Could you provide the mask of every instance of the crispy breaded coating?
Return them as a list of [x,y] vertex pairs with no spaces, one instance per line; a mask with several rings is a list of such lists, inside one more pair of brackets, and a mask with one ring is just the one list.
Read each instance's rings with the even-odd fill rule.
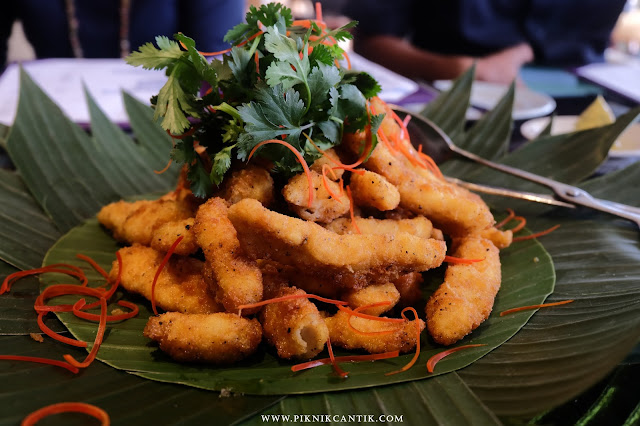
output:
[[[186,313],[213,313],[221,310],[202,275],[203,267],[203,262],[192,258],[177,256],[172,256],[164,267],[158,278],[155,289],[156,306],[168,311],[176,311]],[[163,259],[165,254],[145,246],[136,244],[132,246],[123,248],[119,250],[122,260],[121,286],[128,291],[139,294],[150,300],[151,296],[151,289],[154,277]],[[119,268],[117,260],[114,260],[109,276],[112,282],[117,278]]]
[[349,306],[354,309],[359,307],[382,302],[389,302],[388,305],[375,306],[361,310],[362,313],[377,316],[392,309],[397,304],[400,299],[400,294],[392,282],[378,284],[373,284],[364,288],[348,292],[342,295],[340,299],[349,303]]
[[[266,305],[260,313],[260,321],[263,327],[264,336],[271,345],[275,346],[279,357],[287,359],[311,359],[322,351],[329,336],[329,331],[315,304],[305,298],[279,302]],[[292,287],[280,286],[266,292],[266,297],[270,299],[295,294],[307,294],[302,290]]]
[[421,301],[423,294],[422,296],[421,286],[424,280],[421,273],[413,272],[402,275],[393,281],[393,283],[400,295],[400,301],[399,303],[401,307],[414,306]]
[[270,259],[286,265],[295,266],[298,270],[318,276],[332,278],[338,286],[347,283],[351,287],[357,288],[394,277],[402,273],[427,270],[439,266],[444,259],[446,244],[442,241],[421,238],[402,232],[392,235],[358,234],[339,235],[311,222],[287,216],[267,209],[254,200],[246,199],[229,208],[228,216],[238,232],[238,237],[247,254],[254,259]]
[[250,320],[231,313],[193,314],[184,314],[176,312],[169,312],[164,314],[150,318],[144,330],[144,336],[158,342],[161,350],[177,361],[222,364],[226,364],[238,361],[250,355],[255,352],[262,338],[262,331],[259,322],[255,319]]
[[279,280],[283,283],[294,286],[303,290],[308,293],[333,299],[337,299],[342,289],[333,281],[326,278],[305,273],[292,266],[279,263],[271,260],[262,259],[257,261],[263,274],[263,283],[267,280],[272,281]]
[[252,164],[249,164],[238,170],[233,171],[229,176],[225,178],[221,187],[216,195],[226,200],[229,204],[233,204],[245,198],[252,198],[260,201],[263,205],[268,206],[274,202],[274,182],[268,170]]
[[333,173],[329,172],[327,174],[327,179],[337,181],[344,175],[345,169],[336,167],[342,162],[334,148],[329,148],[331,149],[325,150],[325,154],[316,160],[309,166],[310,170],[317,172],[318,174],[322,174],[322,169],[325,164],[333,169]]
[[481,324],[490,314],[501,283],[501,266],[499,256],[499,251],[490,240],[477,237],[468,237],[453,240],[454,248],[453,256],[470,259],[484,258],[483,261],[467,264],[450,264],[447,269],[443,284],[433,293],[428,302],[426,308],[428,330],[435,341],[444,345],[450,345],[461,339]]
[[494,227],[492,227],[482,231],[479,236],[491,240],[494,245],[499,249],[503,249],[508,247],[511,245],[513,237],[513,231],[509,230],[502,231]]
[[119,240],[132,244],[137,243],[145,245],[150,245],[153,233],[160,225],[169,222],[183,220],[194,216],[196,206],[192,202],[184,200],[180,201],[176,200],[160,199],[152,201],[138,201],[130,203],[121,201],[104,206],[98,214],[98,219],[104,226],[113,231],[114,237]]
[[[240,245],[234,226],[227,217],[227,207],[225,201],[220,198],[212,198],[200,206],[196,215],[193,228],[198,243],[202,250],[215,282],[216,292],[216,299],[230,312],[237,312],[240,305],[255,303],[262,300],[263,288],[261,272],[255,261],[246,257],[244,251]],[[252,199],[245,199],[254,202],[262,207],[259,201]],[[242,313],[251,314],[252,310],[247,310]]]
[[397,188],[393,185],[383,176],[377,173],[365,169],[364,174],[352,173],[350,179],[349,185],[351,189],[354,202],[356,205],[364,207],[371,207],[381,211],[386,211],[395,209],[399,205],[400,199],[400,194]]
[[[299,174],[291,178],[282,191],[283,195],[289,206],[290,210],[297,214],[301,218],[314,222],[327,223],[335,219],[348,213],[350,208],[350,202],[348,197],[344,194],[340,195],[341,191],[339,185],[329,179],[326,179],[326,187],[323,181],[322,175],[316,172],[311,171],[314,194],[311,206],[309,206],[309,187],[307,178],[305,174]],[[336,197],[340,198],[335,198],[328,192],[327,187]]]
[[[359,231],[363,234],[377,234],[381,235],[390,234],[394,235],[399,232],[404,232],[422,238],[432,238],[433,227],[431,222],[423,216],[417,216],[410,219],[401,219],[397,220],[389,219],[380,219],[356,217],[355,221]],[[348,218],[339,218],[324,226],[329,230],[339,234],[353,234],[358,232],[353,225],[353,221]]]
[[[344,311],[338,311],[334,316],[325,318],[328,327],[332,345],[351,350],[362,349],[370,353],[379,353],[398,350],[403,353],[411,351],[416,345],[416,329],[415,320],[405,322],[400,324],[379,321],[351,316],[351,325],[358,330],[367,333],[395,330],[389,334],[369,335],[358,333],[348,326],[349,314]],[[421,332],[425,326],[424,321],[418,318]]]
[[174,221],[165,223],[159,226],[154,230],[150,244],[152,248],[165,253],[168,252],[173,243],[181,236],[184,237],[175,248],[174,253],[180,255],[190,255],[195,253],[199,248],[192,228],[194,223],[194,218],[189,218],[179,221]]

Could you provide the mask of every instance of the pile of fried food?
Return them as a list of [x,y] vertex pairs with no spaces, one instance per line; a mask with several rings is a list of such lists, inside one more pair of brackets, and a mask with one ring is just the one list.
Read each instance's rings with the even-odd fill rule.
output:
[[[479,196],[448,182],[420,160],[420,153],[413,148],[404,130],[385,103],[375,98],[372,107],[387,113],[380,130],[385,136],[359,168],[346,170],[340,166],[359,157],[371,136],[364,132],[345,136],[337,149],[332,149],[310,166],[310,175],[296,175],[278,188],[267,165],[254,161],[235,167],[214,196],[206,200],[194,198],[183,175],[174,191],[158,199],[131,202],[119,201],[103,207],[97,219],[127,246],[119,250],[123,265],[114,261],[110,275],[113,279],[120,273],[122,286],[151,300],[153,280],[167,252],[181,238],[167,264],[158,275],[154,291],[155,304],[166,312],[150,318],[143,335],[158,342],[160,349],[179,362],[232,363],[253,354],[263,340],[274,347],[281,359],[310,360],[323,351],[328,340],[335,346],[374,353],[393,351],[408,352],[416,347],[416,328],[426,328],[435,342],[450,346],[476,328],[489,316],[501,281],[499,250],[511,244],[511,231],[496,230],[493,215]],[[425,308],[421,288],[424,272],[442,265],[448,255],[444,281],[428,300]],[[419,318],[390,322],[372,319],[408,305],[426,313],[426,322]],[[300,294],[310,294],[347,302],[349,307],[329,305],[303,297],[259,305],[260,301]],[[390,144],[391,139],[403,146]]]

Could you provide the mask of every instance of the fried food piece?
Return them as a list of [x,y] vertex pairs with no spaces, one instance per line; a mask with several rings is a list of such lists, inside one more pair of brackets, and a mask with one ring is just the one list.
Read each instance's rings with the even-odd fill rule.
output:
[[[275,346],[279,357],[287,359],[311,359],[322,351],[329,336],[329,332],[323,318],[314,303],[305,298],[301,298],[269,304],[264,307],[260,313],[260,321],[263,327],[264,334],[269,344]],[[266,292],[268,299],[289,295],[300,294],[307,294],[303,291],[294,287],[279,286]]]
[[491,240],[494,245],[499,249],[503,249],[508,247],[511,245],[513,237],[513,232],[510,230],[502,231],[494,227],[492,227],[485,230],[483,230],[480,234],[481,237]]
[[[220,198],[212,198],[200,206],[196,215],[193,229],[196,235],[197,242],[202,249],[216,288],[216,299],[230,312],[237,312],[240,305],[256,303],[262,300],[263,288],[261,271],[253,260],[246,257],[238,239],[236,231],[227,216],[227,207],[225,201]],[[251,199],[245,199],[253,202],[262,207],[259,201]],[[253,311],[247,310],[242,313],[252,313]]]
[[282,193],[289,206],[290,210],[297,214],[301,218],[314,222],[328,223],[335,219],[348,213],[350,208],[350,202],[347,196],[344,195],[337,199],[332,196],[329,191],[337,196],[342,192],[338,184],[328,179],[324,182],[321,174],[311,171],[314,194],[312,203],[309,207],[309,187],[307,178],[305,174],[299,174],[291,178],[287,184],[283,189]]
[[98,214],[98,219],[104,226],[113,231],[114,238],[131,244],[135,243],[150,245],[153,233],[160,225],[168,222],[184,220],[194,216],[195,212],[195,205],[189,201],[181,200],[158,199],[160,200],[128,202],[120,201],[104,206]]
[[234,171],[224,180],[221,188],[217,195],[226,200],[229,204],[233,204],[245,198],[252,198],[260,201],[263,205],[268,206],[274,202],[274,183],[269,171],[261,167],[250,164],[245,167]]
[[255,319],[250,320],[231,313],[193,314],[184,314],[176,312],[170,312],[150,318],[144,330],[144,336],[158,342],[161,350],[177,361],[222,364],[229,364],[245,358],[255,352],[262,338],[262,331],[259,322]]
[[336,346],[351,350],[362,349],[370,353],[379,353],[398,350],[403,353],[411,351],[416,345],[416,328],[415,321],[419,321],[421,332],[425,327],[424,321],[418,319],[401,323],[390,323],[352,316],[350,320],[352,326],[361,332],[368,333],[394,330],[389,333],[374,335],[361,334],[353,330],[348,323],[350,316],[346,311],[338,311],[334,316],[325,318],[329,331],[331,343]]
[[[383,143],[377,145],[373,152],[365,164],[366,168],[383,176],[392,184],[396,186],[400,194],[400,206],[417,215],[427,216],[439,228],[449,235],[460,236],[479,232],[494,225],[494,218],[484,201],[477,195],[461,187],[437,178],[430,171],[416,167],[404,156],[399,153],[392,154]],[[353,135],[346,135],[342,144],[356,154],[364,142],[364,132]]]
[[307,293],[334,299],[337,299],[340,293],[340,288],[334,282],[322,277],[315,276],[312,274],[307,274],[290,265],[284,265],[274,261],[268,260],[258,260],[263,276],[263,281],[268,280],[272,281],[278,279],[287,284],[294,286],[303,290]]
[[461,339],[481,324],[490,314],[501,283],[501,268],[499,256],[499,251],[490,240],[477,237],[454,239],[454,256],[471,259],[484,257],[483,261],[467,264],[450,264],[447,269],[443,284],[433,293],[428,302],[426,308],[428,330],[435,341],[444,345],[450,345]]
[[375,282],[388,281],[402,273],[427,270],[439,266],[444,259],[446,244],[442,241],[421,238],[402,232],[392,235],[359,234],[339,235],[311,222],[287,216],[268,210],[255,200],[245,199],[229,208],[228,216],[238,233],[238,237],[247,254],[254,259],[270,259],[283,264],[296,267],[300,271],[333,280],[338,286],[343,285],[354,288],[358,288]]
[[[164,267],[157,280],[155,290],[155,300],[158,307],[168,311],[176,311],[184,313],[211,313],[220,311],[221,307],[215,302],[214,296],[202,276],[203,262],[192,258],[177,256],[172,256]],[[150,300],[151,296],[151,289],[154,277],[164,257],[164,254],[149,247],[136,244],[132,246],[123,248],[119,250],[122,260],[121,285],[128,291],[139,294]],[[112,282],[117,278],[119,267],[117,260],[113,264],[109,275]]]
[[192,229],[194,222],[194,218],[189,218],[179,221],[174,221],[165,223],[157,227],[153,233],[150,245],[153,248],[164,253],[168,252],[173,243],[181,236],[184,237],[175,248],[173,253],[184,256],[194,254],[199,248],[196,239],[195,234]]
[[403,275],[392,281],[400,295],[400,306],[404,307],[409,306],[414,306],[421,301],[423,296],[420,288],[424,280],[421,273],[414,272]]
[[395,209],[399,205],[400,199],[400,194],[397,188],[393,185],[383,176],[365,169],[364,174],[353,173],[350,178],[349,188],[351,188],[354,204],[364,207],[371,207],[381,211],[387,211]]
[[[361,234],[395,235],[399,232],[408,233],[415,236],[423,238],[432,238],[433,228],[431,221],[423,216],[417,216],[410,219],[401,219],[397,220],[389,219],[379,219],[356,217],[355,222]],[[348,218],[339,218],[326,225],[326,229],[342,235],[345,234],[353,234],[357,233],[353,225],[353,221]]]
[[364,288],[346,293],[341,296],[341,300],[348,302],[350,307],[354,309],[363,306],[374,304],[381,302],[390,302],[387,305],[375,306],[361,310],[360,312],[371,315],[378,316],[390,310],[397,304],[400,299],[400,294],[392,282],[380,284],[373,284]]
[[[333,173],[327,173],[327,178],[335,181],[339,180],[343,175],[345,170],[341,168],[335,168],[341,161],[335,149],[332,148],[325,151],[325,154],[313,162],[310,166],[310,170],[317,172],[318,174],[322,174],[322,169],[325,164],[332,168]],[[330,160],[333,159],[334,161]]]

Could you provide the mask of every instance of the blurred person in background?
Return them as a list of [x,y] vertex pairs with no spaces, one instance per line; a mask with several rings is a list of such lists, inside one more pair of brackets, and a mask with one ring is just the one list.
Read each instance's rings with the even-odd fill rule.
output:
[[476,79],[507,84],[516,79],[520,68],[527,63],[557,67],[573,67],[603,60],[604,49],[609,45],[611,32],[627,0],[442,0],[438,1],[418,0],[348,0],[342,12],[359,22],[354,45],[356,52],[410,78],[430,81],[455,78],[476,62]]
[[243,20],[245,12],[245,1],[240,0],[34,0],[5,1],[0,18],[0,68],[6,63],[7,43],[14,21],[20,20],[27,39],[33,47],[37,58],[62,58],[66,57],[105,58],[123,57],[143,44],[154,40],[157,35],[171,36],[179,31],[197,41],[198,49],[205,51],[218,51],[228,47],[223,38],[228,29]]

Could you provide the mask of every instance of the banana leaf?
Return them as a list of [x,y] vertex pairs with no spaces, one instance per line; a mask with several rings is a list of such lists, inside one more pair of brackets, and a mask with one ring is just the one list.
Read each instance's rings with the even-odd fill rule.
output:
[[[640,252],[637,229],[624,221],[593,212],[529,209],[536,214],[528,217],[530,229],[538,230],[560,222],[562,228],[540,240],[553,259],[557,275],[556,287],[549,300],[576,299],[574,303],[557,308],[537,311],[514,337],[465,368],[428,379],[353,391],[290,396],[267,413],[302,410],[306,413],[334,414],[353,414],[353,410],[369,413],[363,406],[377,400],[370,413],[406,414],[413,411],[425,414],[415,418],[426,424],[436,424],[446,417],[426,414],[443,404],[456,406],[461,413],[475,413],[487,423],[530,418],[571,399],[600,380],[618,364],[637,342],[640,334],[639,305]],[[45,404],[69,397],[87,401],[100,391],[101,380],[79,380],[95,371],[104,380],[111,377],[140,380],[133,385],[113,386],[102,401],[111,401],[109,413],[118,413],[113,424],[183,424],[205,419],[192,409],[196,404],[171,408],[173,400],[164,393],[203,393],[215,401],[219,400],[217,393],[140,379],[97,362],[79,377],[65,377],[53,368],[0,362],[0,374],[11,389],[29,397],[19,399],[24,402],[37,395],[32,404],[23,404],[3,415],[0,424],[16,424],[27,412]],[[72,127],[52,104],[27,77],[22,77],[21,96],[39,115],[29,111],[19,113],[7,143],[11,157],[38,203],[60,230],[66,231],[92,217],[99,206],[122,195],[107,191],[104,199],[85,209],[71,199],[50,211],[52,205],[43,193],[46,185],[38,180],[56,182],[61,175],[50,167],[42,171],[28,156],[38,156],[38,142],[26,141],[36,122],[41,136],[49,134],[46,144],[82,149],[80,144],[93,141]],[[579,182],[591,174],[594,165],[587,164],[587,171],[581,170],[575,153],[558,149],[571,135],[538,145],[536,156],[529,156],[527,167],[534,167],[539,160],[545,170],[554,171],[573,161],[578,164],[563,173],[567,182]],[[619,201],[638,203],[640,191],[636,166],[619,174],[628,178],[622,188],[606,177],[583,183],[585,188]],[[216,421],[231,423],[252,415],[277,399],[237,395],[216,406]],[[2,353],[26,353],[56,357],[49,350],[51,342],[38,343],[25,336],[1,336],[0,347]],[[588,159],[596,164],[621,128],[616,128],[599,136],[590,133],[580,136],[593,145],[597,155]],[[447,102],[445,93],[439,112],[442,116],[463,115],[467,108],[463,103]],[[475,417],[451,417],[449,424],[470,424]],[[503,177],[499,185],[520,187],[522,181]],[[57,355],[68,352],[81,359],[83,351],[56,347]],[[513,203],[496,200],[493,205],[499,211]],[[73,177],[82,175],[80,166],[66,169]],[[152,407],[139,418],[136,410],[148,405]],[[37,379],[38,374],[54,374],[42,382]],[[465,144],[462,130],[456,141]],[[494,140],[490,132],[486,132],[487,141]],[[77,155],[75,161],[89,158]],[[122,412],[114,401],[124,405]],[[443,388],[454,390],[443,395]],[[86,181],[95,183],[90,174]],[[344,400],[351,395],[352,403]],[[487,171],[477,171],[479,177]],[[444,361],[437,367],[447,367]],[[191,400],[185,396],[181,403]]]

